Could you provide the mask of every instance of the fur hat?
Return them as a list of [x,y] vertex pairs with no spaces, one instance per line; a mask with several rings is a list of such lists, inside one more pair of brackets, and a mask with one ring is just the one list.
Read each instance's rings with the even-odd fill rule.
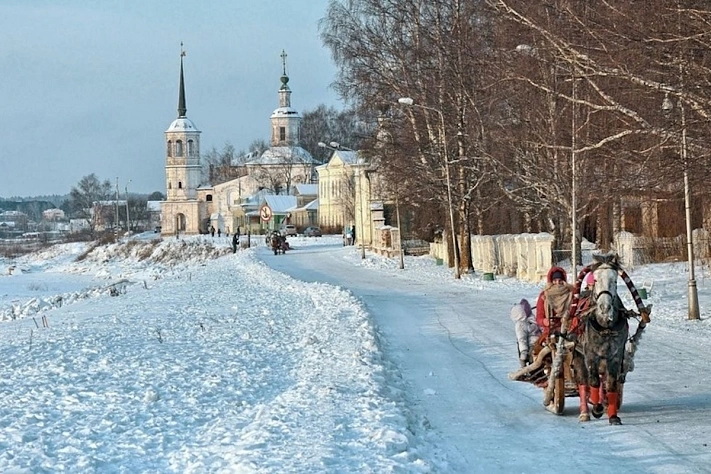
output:
[[551,275],[551,281],[558,280],[564,280],[563,273],[560,271],[555,270]]

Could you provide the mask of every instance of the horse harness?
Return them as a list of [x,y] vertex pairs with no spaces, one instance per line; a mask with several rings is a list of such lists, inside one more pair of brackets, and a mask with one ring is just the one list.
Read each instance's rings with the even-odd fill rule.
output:
[[617,335],[624,327],[628,327],[628,323],[626,317],[620,317],[616,323],[612,327],[608,328],[604,327],[598,323],[595,318],[588,318],[587,323],[591,329],[601,336],[606,337],[613,337]]

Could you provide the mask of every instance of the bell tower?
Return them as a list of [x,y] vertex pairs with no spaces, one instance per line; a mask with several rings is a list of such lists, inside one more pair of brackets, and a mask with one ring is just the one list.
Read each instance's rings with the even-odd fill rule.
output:
[[291,107],[291,91],[288,85],[289,79],[286,69],[286,60],[287,54],[283,50],[281,56],[283,69],[283,73],[280,79],[282,84],[278,92],[279,96],[279,106],[272,114],[270,119],[272,124],[271,147],[288,146],[298,146],[300,137],[300,126],[301,118],[298,112]]
[[161,215],[162,235],[198,234],[205,214],[205,205],[198,200],[197,190],[201,183],[200,146],[200,132],[194,124],[187,116],[185,94],[184,71],[183,65],[185,53],[181,42],[178,112],[178,116],[170,125],[164,133],[165,149],[166,200],[161,203]]
[[200,148],[200,132],[186,114],[186,108],[183,61],[185,54],[181,44],[178,112],[178,118],[173,121],[165,133],[167,201],[176,201],[193,200],[197,198],[196,191],[201,181]]

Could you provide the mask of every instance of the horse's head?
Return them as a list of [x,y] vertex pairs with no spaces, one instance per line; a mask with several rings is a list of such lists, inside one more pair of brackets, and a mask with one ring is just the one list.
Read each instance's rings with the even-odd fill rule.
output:
[[614,302],[617,295],[617,285],[618,269],[615,263],[601,263],[593,270],[595,281],[593,288],[593,298],[596,308],[596,317],[599,323],[604,326],[608,326],[616,321],[617,316]]

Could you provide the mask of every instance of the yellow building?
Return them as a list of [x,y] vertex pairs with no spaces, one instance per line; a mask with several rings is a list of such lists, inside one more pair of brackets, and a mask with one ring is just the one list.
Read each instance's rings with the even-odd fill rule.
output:
[[319,208],[318,219],[319,225],[325,232],[340,232],[343,228],[353,225],[355,221],[355,208],[356,186],[355,171],[358,166],[358,153],[350,150],[335,150],[329,161],[325,164],[317,167]]

